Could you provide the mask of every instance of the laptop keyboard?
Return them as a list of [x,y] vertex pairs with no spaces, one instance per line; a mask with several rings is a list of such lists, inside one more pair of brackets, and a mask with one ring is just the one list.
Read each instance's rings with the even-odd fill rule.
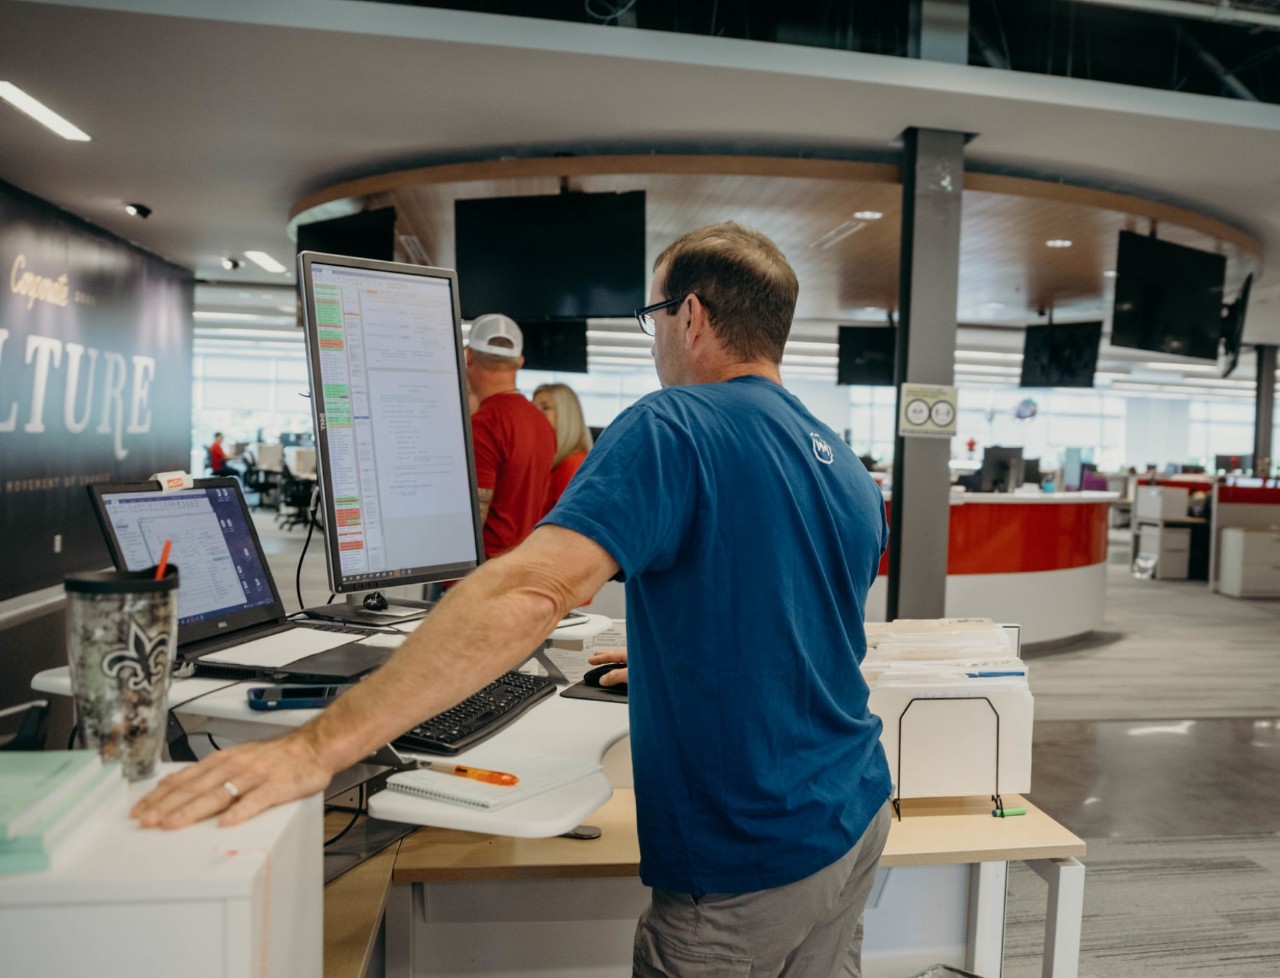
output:
[[508,672],[454,707],[424,721],[392,742],[397,749],[440,754],[455,754],[486,739],[505,727],[537,702],[553,694],[556,685],[550,677]]

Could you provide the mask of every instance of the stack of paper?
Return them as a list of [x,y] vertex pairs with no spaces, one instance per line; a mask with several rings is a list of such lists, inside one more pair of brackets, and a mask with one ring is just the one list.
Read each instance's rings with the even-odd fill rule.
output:
[[118,763],[103,764],[97,751],[0,752],[0,875],[49,869],[56,854],[101,807],[126,790],[127,785]]

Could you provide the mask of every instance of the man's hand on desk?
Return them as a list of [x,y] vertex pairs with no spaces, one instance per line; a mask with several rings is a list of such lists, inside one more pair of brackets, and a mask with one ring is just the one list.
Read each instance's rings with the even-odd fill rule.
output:
[[135,805],[130,814],[144,827],[179,828],[220,813],[219,824],[226,826],[239,824],[268,808],[322,791],[330,782],[330,772],[321,762],[308,741],[299,735],[288,735],[274,740],[244,744],[222,750],[197,764],[163,778],[155,788]]
[[621,663],[623,667],[612,670],[600,678],[600,686],[605,688],[628,683],[627,658],[627,653],[625,649],[610,649],[592,653],[587,660],[590,665],[602,665],[608,663]]

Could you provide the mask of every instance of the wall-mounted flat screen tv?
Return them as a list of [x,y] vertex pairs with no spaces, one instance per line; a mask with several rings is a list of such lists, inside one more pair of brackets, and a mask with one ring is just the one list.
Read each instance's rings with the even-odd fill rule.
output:
[[1034,388],[1077,387],[1089,388],[1094,386],[1094,377],[1103,325],[1101,321],[1068,324],[1035,324],[1026,326],[1020,386]]
[[1237,299],[1223,309],[1221,326],[1222,354],[1220,360],[1221,376],[1225,378],[1231,374],[1237,366],[1241,349],[1246,315],[1253,276],[1249,274],[1243,283]]
[[524,341],[523,352],[525,369],[565,372],[588,373],[587,321],[579,319],[527,323],[521,324]]
[[1111,345],[1211,360],[1218,357],[1226,257],[1121,230],[1118,243]]
[[897,330],[893,327],[840,326],[838,332],[838,358],[837,385],[874,386],[893,386]]
[[332,219],[297,225],[297,251],[313,251],[374,260],[390,261],[394,259],[396,213],[395,207],[385,207]]
[[645,244],[645,193],[639,191],[623,193],[566,193],[551,195],[456,200],[455,205],[456,260],[463,317],[469,320],[486,313],[504,313],[522,324],[538,320],[631,316],[635,308],[645,305],[646,283]]

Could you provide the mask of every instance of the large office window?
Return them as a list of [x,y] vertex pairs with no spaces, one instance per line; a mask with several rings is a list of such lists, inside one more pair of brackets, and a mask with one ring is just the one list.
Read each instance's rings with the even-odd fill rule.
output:
[[278,441],[282,432],[310,432],[312,427],[304,344],[300,331],[197,330],[194,348],[193,367],[192,472],[199,473],[204,465],[204,449],[215,431],[222,431],[227,444],[259,441]]

